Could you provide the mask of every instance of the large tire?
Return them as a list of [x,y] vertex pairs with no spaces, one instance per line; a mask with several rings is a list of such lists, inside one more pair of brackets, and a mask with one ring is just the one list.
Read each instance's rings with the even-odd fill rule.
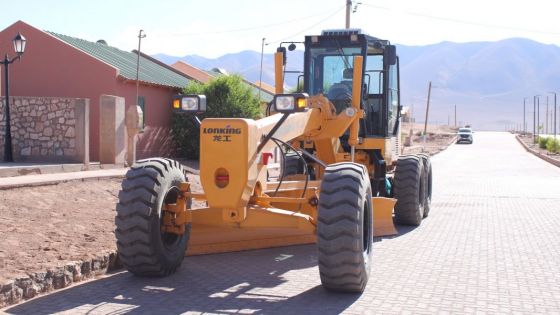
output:
[[424,185],[425,189],[424,190],[425,194],[424,203],[424,209],[423,218],[428,217],[431,207],[432,191],[432,170],[430,158],[427,154],[422,153],[417,155],[422,159],[424,172]]
[[420,157],[411,155],[409,156],[401,156],[397,161],[394,178],[394,196],[397,200],[394,210],[395,212],[395,221],[399,224],[416,226],[420,226],[424,213],[424,203],[425,199],[424,180],[424,171],[423,164]]
[[318,242],[318,262],[322,286],[330,290],[346,292],[363,292],[367,284],[370,272],[372,260],[373,234],[373,214],[370,182],[366,168],[358,164],[346,162],[329,165],[325,170],[325,174],[321,184],[321,189],[318,207]]
[[119,193],[119,201],[116,207],[117,213],[115,220],[117,245],[119,256],[126,269],[136,275],[147,276],[164,276],[174,273],[183,261],[190,234],[190,224],[185,227],[185,233],[181,235],[161,232],[161,224],[163,215],[162,207],[164,203],[175,203],[179,192],[178,187],[181,182],[187,181],[184,170],[178,162],[169,159],[153,158],[140,161],[133,165],[127,173],[122,185],[122,189]]

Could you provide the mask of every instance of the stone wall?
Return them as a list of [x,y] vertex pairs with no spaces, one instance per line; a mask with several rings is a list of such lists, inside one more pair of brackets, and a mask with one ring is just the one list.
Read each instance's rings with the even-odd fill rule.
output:
[[[10,97],[11,130],[12,138],[13,156],[15,162],[78,162],[89,163],[89,100],[85,99],[38,97]],[[5,98],[2,96],[0,107],[0,155],[4,155],[5,127]]]

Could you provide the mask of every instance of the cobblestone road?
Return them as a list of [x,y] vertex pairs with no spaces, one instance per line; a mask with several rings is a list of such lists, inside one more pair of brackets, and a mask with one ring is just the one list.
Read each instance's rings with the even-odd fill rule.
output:
[[9,314],[45,314],[49,313],[86,314],[119,314],[128,312],[142,314],[214,313],[309,314],[368,314],[499,313],[560,314],[560,170],[523,151],[512,135],[501,133],[482,133],[476,133],[474,145],[454,145],[434,158],[434,200],[430,217],[417,229],[399,227],[400,235],[393,238],[378,239],[374,247],[375,262],[367,291],[361,295],[335,294],[324,291],[320,286],[314,246],[303,246],[188,258],[177,274],[166,278],[142,279],[123,272],[54,293],[5,310]]

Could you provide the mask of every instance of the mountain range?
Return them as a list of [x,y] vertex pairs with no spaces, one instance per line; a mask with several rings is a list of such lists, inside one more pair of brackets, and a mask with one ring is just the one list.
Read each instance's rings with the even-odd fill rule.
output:
[[[506,125],[523,125],[523,101],[526,96],[527,129],[532,130],[533,112],[533,96],[539,94],[541,123],[544,124],[548,95],[549,111],[553,112],[554,96],[550,91],[560,91],[560,46],[548,45],[521,38],[513,38],[493,42],[476,42],[464,43],[442,42],[437,44],[422,46],[397,45],[400,63],[401,85],[401,103],[405,106],[412,106],[414,116],[417,122],[424,121],[429,82],[432,82],[430,109],[428,122],[438,124],[447,124],[448,118],[453,125],[453,107],[457,105],[457,124],[470,124],[478,130],[503,130]],[[254,82],[259,80],[261,53],[253,51],[244,51],[237,53],[229,54],[213,59],[195,55],[180,57],[159,54],[154,57],[168,64],[181,60],[201,69],[222,68],[231,73],[239,73],[248,80]],[[270,84],[274,84],[274,69],[273,54],[263,54],[262,81]],[[303,50],[288,52],[287,70],[303,70]],[[297,74],[286,75],[286,84],[293,87],[297,84]]]

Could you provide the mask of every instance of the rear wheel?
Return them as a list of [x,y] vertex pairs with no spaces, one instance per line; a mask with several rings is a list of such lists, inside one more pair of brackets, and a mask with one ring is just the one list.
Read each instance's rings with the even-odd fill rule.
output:
[[371,188],[367,170],[361,165],[347,162],[330,165],[325,169],[325,174],[322,181],[318,209],[318,222],[317,226],[318,234],[318,261],[321,280],[322,284],[326,289],[347,292],[362,292],[366,287],[370,272],[372,260],[373,224],[373,212],[371,200]]
[[423,218],[426,218],[429,214],[431,206],[432,192],[432,170],[430,158],[427,154],[417,154],[422,160],[424,172],[424,185],[425,189],[424,190],[425,194],[424,203],[424,209]]
[[422,161],[420,157],[419,156],[402,156],[397,161],[394,178],[394,196],[397,200],[395,207],[395,221],[400,224],[417,226],[420,225],[424,214],[425,191],[424,186],[424,170]]
[[190,234],[190,225],[185,226],[185,233],[181,235],[161,231],[163,214],[162,205],[175,203],[179,195],[179,184],[187,180],[182,167],[178,162],[168,159],[155,158],[139,161],[133,165],[127,173],[122,185],[122,189],[119,193],[119,201],[116,207],[117,215],[115,219],[116,229],[117,247],[120,259],[127,270],[137,275],[148,276],[163,276],[173,273],[182,264]]

